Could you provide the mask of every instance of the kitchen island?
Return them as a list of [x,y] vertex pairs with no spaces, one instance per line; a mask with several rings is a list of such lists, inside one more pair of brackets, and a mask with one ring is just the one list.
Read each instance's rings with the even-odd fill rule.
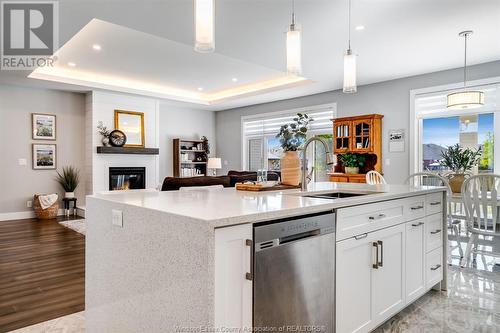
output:
[[[335,253],[335,281],[325,288],[335,290],[335,308],[332,312],[337,332],[369,332],[432,288],[446,289],[446,258],[447,246],[445,209],[446,205],[445,189],[438,187],[414,187],[406,185],[372,185],[341,183],[314,183],[309,185],[308,191],[244,192],[230,188],[219,191],[159,192],[147,190],[112,192],[87,197],[86,273],[86,327],[89,332],[157,332],[250,331],[253,318],[253,227],[269,221],[282,221],[335,211],[336,227],[332,248]],[[331,199],[320,194],[345,192],[345,197]],[[322,332],[333,332],[333,327],[323,327]]]

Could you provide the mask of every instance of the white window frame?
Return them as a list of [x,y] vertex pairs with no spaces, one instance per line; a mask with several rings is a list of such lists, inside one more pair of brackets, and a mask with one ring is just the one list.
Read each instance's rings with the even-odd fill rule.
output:
[[[311,110],[323,108],[333,108],[333,117],[336,117],[337,113],[337,103],[335,102],[333,103],[329,103],[298,108],[288,109],[279,111],[275,111],[266,113],[260,113],[252,115],[242,116],[240,121],[241,141],[242,145],[241,154],[241,165],[244,171],[248,166],[248,141],[246,137],[245,138],[244,125],[245,121],[250,121],[254,119],[270,118],[282,115],[290,115],[298,113],[306,113]],[[264,140],[263,147],[264,152],[267,147],[267,140]],[[333,126],[332,128],[332,135],[333,133]]]
[[[450,84],[410,90],[410,117],[409,138],[410,156],[409,173],[411,174],[422,171],[422,167],[423,151],[422,147],[423,135],[423,118],[417,119],[415,105],[415,101],[418,95],[443,92],[455,90],[463,88],[463,82]],[[471,111],[471,113],[481,114],[494,113],[494,138],[500,138],[500,111],[500,105],[497,113],[490,110],[483,111],[479,108]],[[500,77],[491,77],[491,78],[469,81],[467,83],[467,87],[471,88],[476,87],[494,84],[500,84]],[[494,144],[494,173],[500,173],[500,158],[495,158],[500,155],[500,145]],[[442,116],[448,117],[457,116],[464,113],[459,110],[449,110],[449,112]]]

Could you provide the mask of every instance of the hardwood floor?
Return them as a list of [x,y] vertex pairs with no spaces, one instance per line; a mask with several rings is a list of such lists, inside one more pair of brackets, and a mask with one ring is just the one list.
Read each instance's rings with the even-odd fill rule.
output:
[[7,221],[0,221],[0,332],[5,332],[84,310],[85,268],[85,236],[62,226],[57,222],[65,218],[58,218],[58,220],[38,220],[34,219]]

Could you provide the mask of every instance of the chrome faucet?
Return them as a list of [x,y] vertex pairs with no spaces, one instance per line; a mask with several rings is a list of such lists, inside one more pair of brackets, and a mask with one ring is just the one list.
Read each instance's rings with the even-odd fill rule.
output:
[[307,188],[307,163],[306,152],[307,154],[307,149],[310,143],[314,141],[318,141],[322,143],[325,149],[326,159],[326,164],[328,165],[332,165],[333,163],[332,157],[329,150],[328,144],[325,140],[318,136],[314,136],[307,140],[304,145],[303,150],[302,168],[301,181],[301,190],[306,192]]

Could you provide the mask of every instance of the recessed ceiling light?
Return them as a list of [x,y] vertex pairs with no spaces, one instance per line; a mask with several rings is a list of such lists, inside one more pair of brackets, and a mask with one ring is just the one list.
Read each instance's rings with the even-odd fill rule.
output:
[[355,30],[360,31],[364,30],[365,28],[365,26],[363,25],[359,25],[355,27]]
[[197,89],[198,91],[202,91],[205,89],[202,87],[198,87]]
[[232,78],[232,82],[237,82],[238,80],[238,78],[234,78],[236,77]]
[[66,64],[70,67],[74,67],[77,65],[73,62],[69,62]]
[[99,51],[101,50],[101,46],[97,44],[93,44],[92,47],[94,50]]

